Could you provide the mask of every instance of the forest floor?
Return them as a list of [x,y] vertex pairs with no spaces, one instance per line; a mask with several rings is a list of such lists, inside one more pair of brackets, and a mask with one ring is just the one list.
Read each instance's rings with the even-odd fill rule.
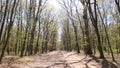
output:
[[95,58],[97,57],[91,56],[87,56],[83,54],[78,54],[74,52],[57,51],[56,51],[52,51],[54,52],[50,52],[46,54],[38,55],[27,57],[28,56],[21,58],[14,56],[8,56],[4,57],[3,62],[4,60],[3,64],[0,65],[0,68],[120,68],[120,63],[111,62],[106,60]]

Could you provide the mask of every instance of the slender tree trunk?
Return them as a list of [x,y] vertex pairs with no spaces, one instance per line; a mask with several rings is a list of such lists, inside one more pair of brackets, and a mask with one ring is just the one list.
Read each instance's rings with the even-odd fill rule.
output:
[[67,34],[68,38],[67,36],[68,40],[69,46],[68,49],[69,47],[68,51],[71,51],[71,40],[69,28],[69,22],[67,22],[67,28],[68,36]]
[[37,53],[39,50],[39,44],[40,32],[40,19],[39,21],[39,28],[38,33],[37,40],[34,52],[34,54],[38,54]]
[[117,7],[120,15],[120,1],[118,0],[114,0],[117,6]]
[[85,49],[84,49],[86,54],[91,55],[92,53],[91,45],[90,42],[89,31],[89,27],[87,15],[87,10],[86,6],[87,8],[87,3],[83,2],[84,7],[85,5],[83,12],[83,16],[85,27],[85,43],[86,41],[85,45]]
[[35,24],[34,22],[33,27],[31,33],[31,34],[30,38],[31,36],[30,43],[28,49],[28,55],[32,55],[33,53],[33,46],[34,38],[34,34],[36,26],[36,22],[34,20]]
[[96,3],[97,5],[96,0],[94,0],[94,14],[93,14],[91,6],[91,2],[92,1],[88,0],[88,8],[90,16],[90,18],[95,29],[96,35],[97,35],[98,45],[98,49],[100,54],[100,58],[105,58],[104,55],[101,43],[101,39],[100,34],[98,29],[98,25],[97,12]]
[[25,33],[25,35],[23,41],[23,45],[21,46],[21,50],[20,57],[23,57],[24,54],[26,41],[27,37],[28,28],[27,26]]
[[19,34],[19,23],[18,21],[17,30],[17,34],[16,32],[17,39],[16,37],[15,49],[14,47],[15,51],[15,55],[17,55],[18,46]]
[[9,0],[6,0],[6,3],[4,15],[2,22],[2,24],[0,30],[0,40],[1,42],[1,38],[4,26],[7,13],[8,6]]
[[83,37],[82,41],[83,43],[81,44],[85,44],[85,38],[84,40],[85,36],[84,33],[85,35],[84,30],[84,29],[80,20],[79,11],[78,13],[77,5],[76,7],[76,11],[79,23],[80,23],[80,27],[82,31],[82,35]]
[[98,43],[98,49],[100,53],[100,58],[104,58],[104,54],[102,49],[101,42],[100,34],[99,33],[98,28],[95,29],[97,35]]
[[[112,60],[115,61],[115,60],[112,49],[110,42],[109,37],[107,30],[107,25],[105,27],[105,24],[100,12],[98,8],[98,11],[100,15],[100,17],[102,21],[102,23],[104,27],[107,40],[110,51],[111,52]],[[107,18],[105,18],[106,22],[107,23]]]
[[78,36],[77,29],[73,21],[74,32],[75,34],[75,40],[76,44],[74,45],[76,45],[77,53],[80,53],[80,50],[78,42]]
[[10,32],[12,28],[13,24],[12,17],[13,19],[14,7],[15,9],[16,0],[14,0],[13,6],[11,12],[10,18],[10,22],[8,26],[7,37],[4,45],[2,49],[2,51],[0,57],[0,64],[2,61],[2,59],[4,55],[5,50],[7,46],[7,44],[9,40],[11,33]]

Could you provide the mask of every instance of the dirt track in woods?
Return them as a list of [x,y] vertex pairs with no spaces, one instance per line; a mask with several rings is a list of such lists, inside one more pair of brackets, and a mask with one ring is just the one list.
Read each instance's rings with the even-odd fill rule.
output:
[[[56,51],[51,52],[46,54],[43,54],[39,56],[35,56],[28,60],[29,61],[24,61],[24,60],[23,58],[21,63],[21,60],[17,59],[16,61],[12,62],[12,61],[9,63],[0,65],[0,68],[118,68],[118,67],[111,63],[103,60],[102,59],[98,59],[94,57],[85,56],[84,54],[78,54],[74,52],[57,51]],[[19,63],[17,62],[20,61]]]

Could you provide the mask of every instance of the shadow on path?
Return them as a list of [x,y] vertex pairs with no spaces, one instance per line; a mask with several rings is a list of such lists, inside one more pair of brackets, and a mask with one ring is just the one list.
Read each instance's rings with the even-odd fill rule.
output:
[[[100,59],[92,55],[89,56],[88,55],[83,55],[83,54],[76,54],[76,53],[72,53],[72,54],[71,53],[66,54],[66,53],[63,52],[53,52],[48,54],[49,55],[41,56],[41,58],[39,58],[37,57],[34,62],[30,62],[28,63],[26,62],[27,64],[25,64],[25,62],[24,63],[21,63],[21,65],[24,65],[30,68],[30,67],[34,67],[34,68],[120,68],[117,66],[120,65],[119,63],[116,62],[113,63],[113,62],[109,62],[109,61],[107,61],[106,59]],[[8,63],[8,66],[12,68],[19,68],[19,67],[15,67],[15,66],[20,66],[20,64],[17,65],[14,65],[15,62],[14,62],[14,59],[13,58],[10,59],[10,63]],[[42,65],[43,62],[47,64]],[[37,64],[41,64],[41,65],[37,65]],[[3,67],[3,68],[7,68],[7,67]],[[31,65],[31,63],[34,63]],[[43,62],[41,62],[42,60]],[[115,65],[114,63],[116,63]],[[36,65],[34,65],[35,63]],[[34,66],[32,66],[33,64]],[[12,63],[13,62],[13,63]],[[37,63],[37,64],[36,63]],[[13,64],[13,65],[12,64]],[[30,66],[29,66],[30,65]],[[1,68],[1,67],[0,68]],[[23,67],[22,67],[23,68]]]
[[99,58],[97,58],[94,56],[89,56],[93,58],[93,60],[94,60],[98,63],[102,62],[101,63],[102,67],[100,68],[119,68],[119,67],[111,62],[107,61],[106,59],[102,59],[102,61],[99,60]]
[[[62,62],[58,63],[54,63],[54,64],[47,67],[45,68],[51,68],[53,66],[59,65],[63,65],[64,67],[62,68],[72,68],[71,65],[72,64],[80,63],[85,62],[87,63],[83,64],[85,65],[85,68],[90,68],[88,64],[93,61],[97,62],[95,63],[100,63],[101,65],[102,66],[98,68],[119,68],[119,67],[111,62],[110,62],[105,59],[100,59],[96,57],[91,55],[91,57],[90,55],[91,59],[87,59],[87,56],[86,56],[82,59],[78,61],[73,62],[69,62],[69,63],[65,60]],[[95,65],[93,65],[93,66],[97,66]],[[70,54],[69,56],[71,56]],[[86,61],[87,61],[88,62],[86,62]],[[78,66],[78,68],[79,68],[79,67]],[[91,66],[92,66],[92,65],[91,65]]]
[[108,60],[103,60],[102,63],[102,68],[119,68],[119,67],[111,62],[107,61]]

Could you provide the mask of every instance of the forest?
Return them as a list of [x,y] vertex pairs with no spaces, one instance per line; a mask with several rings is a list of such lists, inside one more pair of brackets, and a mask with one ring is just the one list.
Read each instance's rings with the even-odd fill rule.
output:
[[[0,0],[0,68],[120,68],[120,0]],[[31,65],[32,66],[27,66],[27,65]]]

